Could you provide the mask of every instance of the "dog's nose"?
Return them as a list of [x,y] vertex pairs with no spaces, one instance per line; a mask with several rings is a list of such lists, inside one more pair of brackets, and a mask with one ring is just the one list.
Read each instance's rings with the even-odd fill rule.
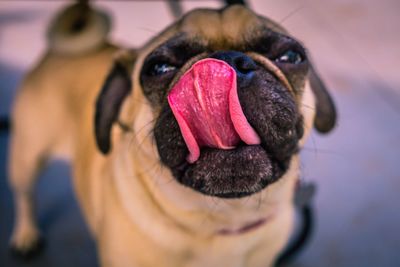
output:
[[219,51],[210,55],[210,58],[213,58],[225,61],[232,67],[235,69],[238,78],[238,82],[241,86],[245,86],[252,78],[257,67],[256,63],[250,57],[243,53],[235,51]]

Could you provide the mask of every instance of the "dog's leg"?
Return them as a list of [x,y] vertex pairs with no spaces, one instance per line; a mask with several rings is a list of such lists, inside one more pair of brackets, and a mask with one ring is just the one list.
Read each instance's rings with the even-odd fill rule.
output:
[[13,134],[10,145],[9,178],[11,188],[13,192],[15,208],[15,218],[14,227],[11,239],[11,246],[12,252],[19,256],[26,257],[30,257],[38,251],[42,244],[39,231],[34,218],[34,187],[37,174],[45,158],[44,148],[43,143],[45,138],[33,138],[32,134],[36,131],[28,128],[23,130],[16,126],[13,130]]

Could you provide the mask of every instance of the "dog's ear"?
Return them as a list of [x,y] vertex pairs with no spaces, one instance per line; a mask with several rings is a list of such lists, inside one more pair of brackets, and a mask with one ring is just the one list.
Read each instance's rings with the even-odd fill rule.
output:
[[125,98],[130,94],[132,85],[131,78],[131,74],[136,56],[135,51],[123,51],[118,54],[110,71],[107,76],[96,102],[95,113],[95,132],[96,142],[99,149],[103,154],[107,154],[111,148],[111,131],[113,123],[117,121],[122,104]]
[[336,116],[337,118],[336,109],[333,100],[328,91],[325,85],[318,75],[314,68],[311,66],[309,74],[309,79],[312,90],[316,98],[316,115],[314,121],[314,125],[317,130],[321,133],[326,133],[332,130],[336,123]]

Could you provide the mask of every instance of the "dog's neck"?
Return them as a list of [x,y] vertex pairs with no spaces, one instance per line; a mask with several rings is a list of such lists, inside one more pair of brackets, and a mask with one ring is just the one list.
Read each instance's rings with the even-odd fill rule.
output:
[[298,175],[298,157],[294,156],[288,171],[280,180],[261,192],[246,198],[231,200],[224,200],[203,195],[179,184],[172,176],[167,168],[162,166],[155,154],[151,155],[150,150],[156,151],[155,147],[149,148],[152,142],[148,139],[140,139],[140,134],[128,134],[123,136],[118,149],[124,150],[114,154],[121,158],[115,161],[114,172],[119,173],[115,177],[116,188],[119,192],[121,204],[134,224],[145,232],[151,234],[153,240],[166,247],[170,247],[170,242],[174,243],[174,248],[185,248],[192,242],[193,238],[207,240],[219,237],[227,233],[240,233],[242,229],[263,220],[263,227],[268,227],[269,220],[274,220],[274,217],[287,208],[291,208],[294,188]]

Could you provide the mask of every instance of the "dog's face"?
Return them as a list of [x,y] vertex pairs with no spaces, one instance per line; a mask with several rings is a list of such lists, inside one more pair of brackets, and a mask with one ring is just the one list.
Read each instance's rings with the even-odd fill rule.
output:
[[[313,71],[303,46],[276,24],[240,6],[233,6],[222,10],[198,10],[191,12],[152,41],[140,52],[135,64],[133,77],[136,85],[132,90],[141,90],[151,107],[153,135],[161,162],[168,167],[176,180],[180,183],[204,194],[224,198],[238,198],[256,193],[278,180],[287,171],[292,156],[299,152],[299,144],[311,126],[306,124],[314,116],[313,103],[304,103],[305,91],[310,82],[317,100],[315,126],[324,133],[334,127],[335,115],[333,104],[323,85]],[[214,132],[216,128],[212,127],[196,132],[191,124],[186,122],[199,114],[188,114],[180,121],[168,97],[183,77],[190,75],[195,65],[201,62],[220,62],[235,72],[235,87],[242,116],[256,136],[258,141],[253,143],[246,141],[237,127],[230,131],[238,138],[228,149],[202,141],[205,135],[213,135],[218,140],[223,134]],[[98,103],[105,101],[112,111],[112,116],[107,116],[98,111],[98,125],[107,118],[105,124],[110,125],[115,118],[123,99],[130,91],[129,75],[123,71],[114,70],[114,74],[109,77]],[[98,144],[103,151],[109,150],[109,133],[98,127],[96,131]],[[190,141],[185,133],[185,125],[192,128],[190,133],[199,149],[197,160],[188,160],[191,150]],[[212,117],[209,121],[218,122],[218,116],[231,116],[218,107],[213,111],[200,111],[201,116]],[[118,96],[103,100],[110,87],[114,87],[112,95]],[[202,102],[203,97],[187,101]],[[304,105],[311,105],[308,112]],[[211,75],[213,70],[203,75]],[[107,136],[106,140],[101,136]]]

